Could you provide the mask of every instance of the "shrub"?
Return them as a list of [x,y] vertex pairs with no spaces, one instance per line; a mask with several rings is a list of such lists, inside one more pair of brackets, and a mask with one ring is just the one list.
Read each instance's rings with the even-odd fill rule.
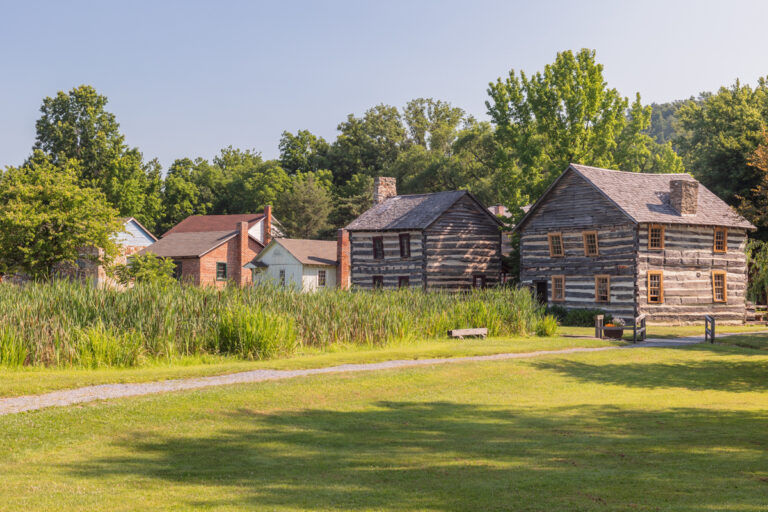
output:
[[595,315],[604,315],[604,321],[607,323],[613,320],[612,315],[600,309],[568,309],[559,305],[555,305],[548,308],[548,312],[557,318],[561,325],[571,326],[588,327],[595,325]]
[[293,320],[285,316],[266,312],[261,309],[250,309],[244,306],[235,306],[224,311],[218,323],[217,349],[222,353],[236,354],[244,358],[253,359],[267,359],[280,355],[292,354],[296,347],[296,334]]
[[140,254],[130,257],[127,264],[115,265],[111,270],[117,281],[123,285],[128,285],[132,283],[151,283],[165,285],[174,284],[176,281],[173,276],[176,265],[174,261],[168,258],[157,257],[150,253]]
[[554,336],[557,332],[559,326],[557,320],[553,315],[547,315],[540,319],[536,329],[536,334],[539,336]]

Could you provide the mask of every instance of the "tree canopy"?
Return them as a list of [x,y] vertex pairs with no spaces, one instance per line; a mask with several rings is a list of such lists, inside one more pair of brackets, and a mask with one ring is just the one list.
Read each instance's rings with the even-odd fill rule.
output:
[[632,104],[615,89],[608,87],[603,75],[603,66],[596,62],[594,50],[583,49],[576,53],[569,51],[558,53],[554,63],[546,65],[543,71],[528,76],[525,72],[510,71],[508,76],[488,85],[488,112],[496,128],[497,160],[503,174],[504,199],[517,213],[518,207],[535,200],[570,163],[575,163],[640,172],[680,172],[684,168],[670,145],[660,145],[644,132],[650,125],[651,109],[641,105],[639,93]]
[[[107,264],[118,252],[114,234],[123,229],[118,220],[118,212],[110,206],[105,196],[101,191],[88,187],[82,187],[77,183],[81,171],[77,160],[59,160],[55,163],[38,149],[24,166],[8,168],[0,178],[0,273],[22,273],[37,279],[49,279],[62,265],[75,264],[78,259],[85,258]],[[96,251],[83,251],[88,248],[102,249],[101,255]]]
[[490,121],[479,121],[447,101],[427,97],[415,98],[401,107],[379,103],[361,113],[349,113],[338,123],[336,138],[327,140],[305,129],[281,133],[276,160],[265,159],[257,149],[226,147],[211,159],[190,156],[174,161],[164,173],[157,160],[146,160],[138,148],[128,147],[115,115],[107,110],[108,100],[91,86],[83,85],[44,99],[36,125],[35,166],[45,154],[47,164],[68,176],[74,172],[75,186],[98,191],[119,215],[134,217],[159,235],[189,215],[255,213],[272,203],[278,218],[293,236],[330,236],[336,228],[344,226],[370,206],[373,177],[395,176],[399,193],[421,193],[452,189],[468,189],[487,204],[503,204],[519,217],[519,207],[534,201],[570,162],[638,172],[689,172],[759,225],[768,228],[765,175],[758,151],[768,119],[768,103],[764,79],[754,88],[739,83],[714,93],[702,93],[698,98],[644,106],[638,93],[628,98],[608,85],[593,49],[558,52],[553,62],[532,73],[514,70],[488,85],[486,106]]

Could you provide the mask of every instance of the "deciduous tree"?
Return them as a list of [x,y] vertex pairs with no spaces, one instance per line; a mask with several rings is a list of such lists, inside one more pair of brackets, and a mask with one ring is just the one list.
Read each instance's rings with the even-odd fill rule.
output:
[[[55,163],[40,151],[36,151],[25,166],[8,168],[0,179],[0,271],[7,273],[23,273],[33,278],[48,280],[62,264],[74,264],[78,258],[91,259],[107,265],[119,250],[114,235],[123,228],[118,219],[118,212],[110,205],[101,191],[88,187],[81,187],[78,183],[79,169],[77,160],[59,160]],[[102,248],[101,255],[92,254],[84,248]]]

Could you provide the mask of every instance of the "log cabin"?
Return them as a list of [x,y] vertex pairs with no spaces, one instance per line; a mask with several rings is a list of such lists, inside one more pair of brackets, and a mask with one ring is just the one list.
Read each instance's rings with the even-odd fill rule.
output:
[[688,174],[648,174],[625,172],[571,164],[530,208],[514,229],[520,236],[521,284],[532,288],[542,302],[571,309],[599,309],[630,322],[639,315],[645,314],[648,322],[685,324],[702,322],[706,314],[726,323],[741,323],[745,320],[747,273],[745,250],[748,231],[756,228]]
[[379,177],[374,180],[374,206],[348,225],[339,237],[339,244],[346,243],[348,234],[351,286],[362,289],[416,287],[426,290],[448,290],[453,291],[490,286],[498,283],[501,276],[501,230],[503,223],[467,191],[454,191],[409,195],[397,195],[395,178]]

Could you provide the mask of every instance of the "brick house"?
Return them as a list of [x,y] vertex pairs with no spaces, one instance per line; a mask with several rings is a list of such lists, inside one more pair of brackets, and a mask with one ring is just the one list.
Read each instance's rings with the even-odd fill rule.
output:
[[143,250],[142,253],[150,253],[160,257],[171,258],[176,264],[176,277],[182,281],[201,286],[212,286],[220,288],[231,282],[241,286],[246,286],[252,283],[252,272],[250,268],[245,268],[263,249],[269,242],[273,236],[281,234],[279,228],[273,225],[271,206],[266,206],[263,214],[249,214],[194,216],[189,217],[165,233],[160,240]]

